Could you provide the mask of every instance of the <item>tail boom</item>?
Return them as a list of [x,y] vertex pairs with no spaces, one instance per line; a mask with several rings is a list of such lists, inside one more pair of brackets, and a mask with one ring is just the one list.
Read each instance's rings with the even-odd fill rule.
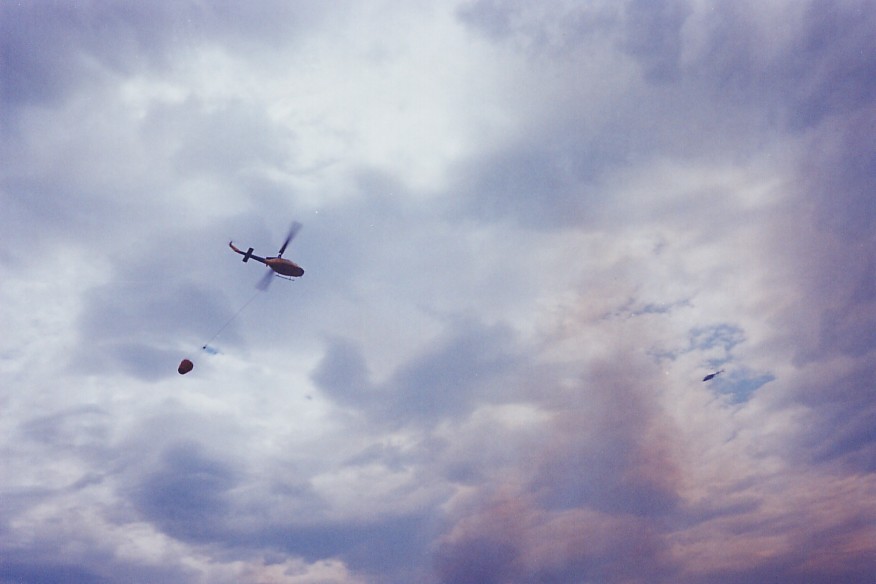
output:
[[248,262],[250,258],[262,263],[266,263],[264,258],[258,256],[253,254],[254,249],[250,247],[246,252],[243,251],[233,245],[233,242],[229,242],[229,247],[234,251],[239,254],[244,256],[242,260],[244,262]]

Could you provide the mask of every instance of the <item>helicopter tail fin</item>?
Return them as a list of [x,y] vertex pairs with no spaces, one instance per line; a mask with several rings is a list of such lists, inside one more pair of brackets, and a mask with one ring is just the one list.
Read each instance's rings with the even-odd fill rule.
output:
[[250,247],[246,252],[245,252],[233,245],[233,242],[229,242],[229,247],[235,252],[243,256],[242,262],[248,262],[251,258],[261,263],[265,263],[265,259],[257,255],[253,254],[254,249]]

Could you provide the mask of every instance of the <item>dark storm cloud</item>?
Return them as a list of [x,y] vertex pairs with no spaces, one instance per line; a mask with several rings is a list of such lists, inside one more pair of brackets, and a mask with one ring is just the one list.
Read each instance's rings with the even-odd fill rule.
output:
[[[868,48],[876,22],[867,2],[851,2],[842,6],[824,0],[816,0],[799,7],[796,14],[773,14],[773,20],[760,18],[764,15],[752,4],[717,4],[705,15],[702,24],[708,32],[705,44],[689,64],[688,73],[693,77],[708,80],[714,89],[735,99],[762,100],[762,107],[773,108],[791,128],[809,127],[832,115],[847,113],[871,101],[876,89],[872,74],[876,65],[876,59]],[[780,27],[782,38],[770,39],[771,27]]]
[[[232,100],[217,107],[194,98],[177,104],[163,104],[152,107],[143,121],[143,133],[168,161],[173,171],[187,178],[200,175],[210,177],[221,175],[242,179],[239,173],[264,168],[281,168],[289,161],[293,137],[269,119],[265,111],[238,100]],[[255,192],[256,199],[262,198]]]
[[324,560],[330,558],[341,558],[352,568],[363,573],[376,581],[395,581],[402,582],[421,574],[419,565],[427,560],[427,551],[434,535],[429,516],[425,513],[395,517],[387,516],[371,522],[346,521],[337,523],[326,521],[319,524],[281,527],[258,535],[257,539],[270,544],[277,549],[313,561]]
[[[131,521],[130,514],[177,541],[195,544],[225,558],[239,558],[257,554],[279,555],[315,562],[339,559],[358,571],[374,575],[403,574],[413,571],[411,561],[423,562],[432,536],[432,520],[428,512],[385,513],[375,517],[354,519],[339,517],[330,504],[312,485],[314,471],[299,462],[319,453],[297,452],[301,445],[290,444],[291,451],[277,461],[266,461],[250,456],[257,448],[243,426],[246,421],[230,416],[206,416],[176,403],[166,403],[135,427],[107,458],[115,460],[111,480],[121,498],[117,521]],[[275,464],[290,472],[276,472]],[[404,581],[403,575],[392,581]]]
[[358,346],[348,340],[337,339],[330,342],[326,351],[318,367],[313,374],[313,379],[322,390],[333,399],[342,404],[356,405],[360,406],[373,399],[371,384],[364,356]]
[[831,379],[827,388],[821,375],[811,382],[804,381],[795,395],[799,402],[809,408],[799,435],[795,456],[818,463],[839,462],[862,472],[876,472],[876,402],[873,398],[873,392],[876,385],[876,368],[870,363],[862,363],[845,375]]
[[424,355],[404,365],[393,377],[389,383],[391,392],[397,397],[396,415],[402,418],[411,416],[429,419],[448,415],[457,416],[469,410],[478,399],[506,399],[511,396],[496,395],[496,382],[513,371],[520,360],[513,343],[512,331],[504,326],[484,327],[476,323],[466,324],[454,332],[450,339]]
[[[179,348],[182,343],[192,349],[202,345],[233,314],[219,292],[190,283],[169,283],[165,286],[161,285],[163,268],[148,285],[149,271],[141,272],[136,283],[119,283],[93,291],[92,300],[84,309],[80,319],[80,336],[76,351],[72,354],[72,366],[92,372],[121,371],[142,379],[155,380],[175,373],[175,365],[179,360]],[[234,340],[234,329],[225,331],[225,340]]]
[[675,467],[672,441],[666,440],[672,435],[671,428],[662,426],[668,422],[661,419],[653,387],[641,380],[652,377],[639,370],[651,368],[628,357],[616,363],[603,363],[594,365],[587,377],[581,382],[580,393],[587,396],[586,405],[579,407],[571,403],[557,409],[553,426],[556,431],[553,443],[549,443],[542,454],[539,470],[532,477],[532,490],[547,509],[589,508],[608,513],[625,513],[645,517],[666,515],[675,509],[679,502],[674,483],[679,473]]
[[780,582],[792,579],[799,578],[808,583],[815,584],[859,584],[866,581],[869,576],[869,567],[860,568],[848,566],[840,566],[836,569],[830,570],[830,574],[801,569],[798,563],[803,558],[796,558],[792,560],[784,557],[780,559],[765,560],[757,566],[736,570],[718,570],[705,576],[695,576],[687,580],[692,584],[760,584],[764,582]]
[[32,557],[16,559],[13,552],[13,558],[0,560],[0,576],[3,582],[37,584],[49,584],[57,582],[68,582],[72,584],[99,584],[112,581],[105,578],[98,573],[75,563],[65,564],[46,558],[45,562],[40,564],[34,562]]
[[146,8],[133,3],[76,3],[40,1],[25,3],[3,3],[0,21],[2,88],[2,103],[7,104],[49,104],[63,98],[82,84],[102,79],[101,66],[123,73],[152,65],[166,64],[168,46],[174,38],[174,31],[182,31],[198,12],[195,6],[171,3],[157,4]]
[[[798,188],[817,205],[816,219],[822,228],[828,229],[852,243],[864,243],[872,234],[876,225],[876,199],[873,195],[872,186],[876,180],[876,143],[873,139],[873,132],[876,127],[876,106],[869,105],[844,116],[836,116],[829,119],[811,134],[807,150],[801,163]],[[876,66],[872,70],[876,76]]]
[[[317,512],[310,512],[308,518],[278,516],[265,503],[255,508],[238,500],[234,492],[242,478],[235,469],[221,460],[205,456],[187,443],[169,448],[163,456],[163,463],[138,484],[132,498],[134,504],[143,517],[163,532],[183,541],[220,546],[229,554],[255,547],[302,558],[312,562],[340,558],[350,567],[370,574],[383,576],[411,570],[411,560],[423,560],[431,537],[427,515],[383,516],[371,521],[337,520],[321,515],[326,505],[307,487],[282,492],[282,498],[287,505],[290,498],[302,498]],[[251,519],[254,514],[265,516],[265,521],[253,525]]]
[[[825,307],[820,317],[818,349],[821,355],[842,354],[855,357],[861,357],[876,351],[876,288],[874,284],[876,268],[876,242],[864,247],[862,251],[869,256],[868,261],[862,265],[854,266],[855,272],[848,288],[844,290],[845,294],[834,303]],[[830,271],[836,268],[830,267],[825,270]]]
[[692,10],[686,0],[653,1],[645,0],[633,0],[626,3],[627,15],[624,46],[643,66],[646,79],[658,82],[668,82],[678,77],[681,54],[683,43],[681,36],[682,27]]
[[50,584],[60,582],[75,584],[96,584],[126,582],[178,582],[182,584],[202,582],[202,575],[195,569],[177,564],[156,566],[117,557],[109,550],[102,547],[102,542],[90,541],[78,534],[64,534],[70,538],[87,541],[91,548],[83,548],[80,554],[60,554],[67,557],[59,557],[58,550],[69,544],[70,539],[63,539],[49,533],[38,544],[26,549],[4,548],[4,556],[0,560],[0,582],[11,584]]
[[[868,103],[876,90],[876,61],[868,44],[876,23],[862,2],[839,9],[831,2],[810,2],[797,18],[786,18],[739,3],[701,7],[697,13],[685,0],[655,2],[632,1],[601,24],[601,33],[614,29],[619,44],[641,69],[644,83],[628,87],[624,95],[615,95],[609,107],[594,112],[573,107],[559,99],[550,125],[526,128],[526,138],[457,171],[464,179],[458,189],[472,198],[472,210],[485,219],[510,216],[530,227],[582,225],[605,219],[599,201],[593,199],[601,177],[625,164],[671,153],[694,159],[708,153],[742,157],[746,141],[754,148],[772,128],[796,130],[813,127],[830,116],[851,114]],[[487,1],[464,5],[460,18],[498,43],[508,43],[518,35],[514,22],[525,21],[529,37],[551,37],[561,29],[563,38],[588,39],[588,34],[570,34],[575,18],[555,19],[537,11],[525,16],[519,3]],[[826,133],[829,143],[858,135],[865,153],[872,143],[864,137],[873,120],[858,119],[853,134],[842,131]],[[867,154],[848,156],[837,155],[836,182],[844,181],[846,166],[856,165],[852,176],[862,173]],[[536,68],[539,62],[538,51],[527,44],[517,46]],[[856,221],[876,215],[864,202]],[[782,37],[771,40],[770,28],[781,24]],[[563,56],[571,66],[580,58],[568,52]],[[556,96],[543,92],[538,97],[552,103]],[[579,7],[571,13],[586,13],[592,9]]]
[[370,382],[367,364],[360,349],[349,340],[337,339],[330,342],[325,355],[313,375],[313,380],[327,395],[341,404],[355,407],[381,420],[395,424],[418,423],[463,415],[482,401],[509,399],[509,395],[502,396],[501,380],[514,371],[521,362],[518,350],[514,347],[513,333],[504,327],[489,327],[476,323],[462,323],[444,340],[436,343],[421,355],[404,364],[382,385]]
[[134,497],[134,505],[163,531],[175,537],[192,541],[209,541],[216,536],[217,526],[225,524],[230,510],[230,492],[241,480],[227,463],[206,456],[195,444],[183,443],[169,447],[163,454],[160,466],[146,477]]
[[[8,497],[9,502],[4,511],[4,532],[9,538],[0,561],[0,579],[4,582],[95,582],[156,581],[197,582],[196,571],[179,564],[161,566],[117,555],[114,544],[104,539],[91,521],[50,521],[45,525],[29,523],[30,516],[36,506],[41,505],[55,518],[64,515],[56,506],[64,506],[68,500],[90,501],[97,491],[125,483],[128,473],[150,463],[150,450],[119,450],[111,436],[111,413],[93,406],[83,406],[31,419],[21,426],[22,443],[34,442],[43,448],[39,450],[27,449],[34,456],[51,458],[55,465],[63,464],[69,468],[77,460],[91,460],[102,475],[87,474],[68,484],[53,488],[30,488],[18,495]],[[176,450],[170,450],[157,474],[149,474],[146,483],[154,492],[153,496],[144,495],[143,505],[163,520],[200,518],[198,514],[206,509],[220,489],[215,486],[225,467],[193,452],[194,448],[184,443]],[[130,517],[121,506],[103,518],[111,525]],[[11,527],[12,522],[26,523],[35,540],[25,543],[20,537],[20,530]],[[178,473],[171,477],[159,473],[169,467]],[[126,490],[119,489],[123,508]],[[191,524],[188,529],[196,531],[199,524]],[[78,541],[82,546],[70,546],[70,541]]]
[[[865,48],[876,31],[876,20],[862,3],[852,3],[843,10],[831,3],[815,2],[807,13],[806,26],[796,44],[806,57],[806,71],[800,73],[801,99],[795,103],[801,124],[808,127],[803,151],[793,186],[797,205],[791,212],[797,223],[812,225],[807,231],[796,231],[792,225],[783,226],[778,235],[797,245],[780,245],[800,298],[784,316],[789,334],[795,335],[796,363],[813,371],[814,379],[804,379],[792,397],[807,408],[806,431],[800,433],[794,455],[818,463],[839,462],[863,472],[874,472],[876,438],[872,430],[876,413],[873,397],[873,369],[871,363],[876,346],[876,240],[872,235],[876,213],[872,186],[876,180],[876,145],[872,131],[876,124],[876,110],[872,105],[875,63],[872,51]],[[839,355],[853,360],[848,370],[827,377],[815,372]]]
[[108,412],[95,405],[84,405],[48,414],[39,416],[22,424],[21,429],[23,437],[30,439],[61,450],[70,449],[80,451],[92,449],[102,453],[109,433],[109,427]]
[[794,130],[813,126],[830,116],[849,113],[871,102],[876,92],[876,58],[869,47],[876,21],[866,1],[851,2],[841,6],[829,1],[813,0],[786,14],[772,9],[764,10],[755,3],[716,3],[700,6],[695,14],[692,3],[681,0],[643,2],[636,0],[627,3],[628,18],[624,21],[625,47],[640,64],[648,81],[660,84],[678,80],[695,92],[706,91],[711,99],[747,102],[769,114],[765,119]]
[[[51,253],[59,246],[103,237],[113,227],[106,222],[125,213],[122,201],[104,198],[90,189],[89,185],[79,184],[76,177],[65,172],[58,172],[58,165],[53,168],[43,168],[21,169],[29,175],[24,176],[14,169],[7,169],[2,178],[2,196],[7,205],[11,233],[19,244],[41,253]],[[43,232],[52,237],[34,238],[34,225],[43,225]],[[10,263],[21,263],[21,256],[13,252],[8,255]],[[38,170],[46,173],[38,176]]]
[[622,160],[619,152],[606,151],[606,143],[583,136],[569,136],[569,140],[558,140],[555,134],[549,139],[558,141],[547,146],[543,140],[531,141],[534,136],[529,136],[526,142],[471,163],[465,168],[459,169],[459,175],[466,178],[455,189],[471,199],[465,213],[473,213],[484,221],[511,219],[528,228],[544,229],[577,226],[598,221],[603,202],[596,195],[595,179],[598,169],[605,170]]
[[561,514],[546,513],[531,505],[528,497],[500,494],[485,503],[482,509],[459,519],[452,531],[441,540],[435,555],[436,570],[442,583],[513,583],[540,582],[557,583],[575,581],[620,582],[667,581],[671,573],[668,550],[661,544],[654,529],[639,519],[624,516],[616,517],[583,510],[576,510]]
[[[665,221],[685,211],[699,216],[701,204],[712,208],[723,203],[719,194],[700,193],[686,201],[686,209],[646,207],[656,193],[640,192],[629,200],[619,199],[607,182],[631,167],[656,158],[677,157],[690,162],[718,158],[744,158],[747,144],[762,143],[770,122],[770,116],[720,92],[715,94],[711,78],[702,78],[699,67],[709,74],[722,63],[712,63],[710,53],[694,48],[695,62],[681,62],[686,40],[682,32],[693,10],[683,1],[664,2],[630,2],[622,9],[577,7],[561,17],[548,11],[527,12],[513,2],[487,2],[471,4],[459,17],[476,30],[489,30],[488,22],[501,22],[501,30],[521,19],[526,23],[526,38],[564,38],[566,50],[547,53],[515,40],[522,32],[487,35],[499,45],[512,44],[535,78],[563,62],[563,71],[586,70],[595,58],[605,60],[605,65],[626,72],[605,80],[586,77],[579,86],[557,83],[552,76],[544,75],[541,86],[529,86],[524,79],[509,91],[546,104],[532,119],[520,119],[520,132],[499,147],[482,153],[455,167],[453,191],[461,195],[464,213],[473,214],[485,221],[512,220],[525,227],[539,229],[604,227],[638,220],[644,204],[650,221]],[[620,93],[602,94],[628,72],[630,65],[638,65],[642,78],[632,77]],[[602,15],[598,35],[580,24],[591,11]],[[624,49],[624,53],[605,52],[606,38]],[[769,86],[757,87],[744,94],[768,92]],[[472,18],[483,11],[490,16]]]
[[786,249],[787,257],[806,300],[802,310],[812,313],[810,319],[817,323],[817,337],[800,343],[797,356],[798,362],[805,363],[839,354],[860,357],[876,349],[876,253],[876,241],[872,236],[876,212],[872,187],[876,178],[873,162],[876,157],[876,145],[870,131],[876,124],[876,109],[870,106],[846,116],[836,116],[827,120],[811,132],[794,187],[800,189],[799,206],[793,214],[814,225],[809,238],[800,240],[797,249]]
[[303,2],[265,2],[244,6],[229,1],[205,5],[195,2],[155,2],[145,5],[134,2],[105,3],[99,2],[72,3],[60,1],[41,0],[27,3],[4,2],[0,11],[0,102],[7,105],[55,102],[79,86],[102,78],[101,66],[119,74],[128,74],[143,69],[171,67],[176,50],[192,50],[220,40],[228,48],[286,44],[307,28],[322,12]]
[[796,119],[818,121],[830,115],[851,113],[861,107],[870,105],[876,97],[876,55],[869,49],[873,32],[876,28],[876,19],[867,1],[852,2],[843,6],[824,0],[816,0],[810,4],[804,31],[789,52],[797,58],[795,65],[789,73],[795,75],[805,72],[803,89],[800,93],[800,101],[794,105],[798,113]]

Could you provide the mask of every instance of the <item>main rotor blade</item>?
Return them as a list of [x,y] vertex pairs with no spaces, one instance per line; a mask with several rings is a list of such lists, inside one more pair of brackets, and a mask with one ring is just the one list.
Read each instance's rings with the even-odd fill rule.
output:
[[257,288],[262,291],[266,291],[274,279],[275,274],[272,269],[268,268],[265,274],[257,284]]
[[285,251],[288,244],[296,235],[302,226],[303,225],[297,222],[293,222],[291,226],[288,234],[284,242],[280,248],[277,257],[281,257]]

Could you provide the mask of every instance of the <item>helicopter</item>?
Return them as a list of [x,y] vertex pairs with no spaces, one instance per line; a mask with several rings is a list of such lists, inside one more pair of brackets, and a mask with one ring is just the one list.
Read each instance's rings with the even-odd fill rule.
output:
[[725,371],[724,369],[721,369],[713,373],[711,373],[705,376],[702,381],[705,382],[710,380],[714,378]]
[[283,277],[290,280],[303,275],[304,271],[299,265],[292,261],[282,257],[289,243],[296,235],[302,226],[299,222],[294,222],[291,227],[286,238],[275,257],[261,257],[253,254],[254,249],[250,247],[247,251],[243,251],[235,246],[231,240],[229,243],[230,248],[237,253],[244,256],[242,261],[247,262],[251,259],[255,260],[266,265],[271,271],[267,272],[257,285],[260,290],[266,290],[273,280],[273,276]]

